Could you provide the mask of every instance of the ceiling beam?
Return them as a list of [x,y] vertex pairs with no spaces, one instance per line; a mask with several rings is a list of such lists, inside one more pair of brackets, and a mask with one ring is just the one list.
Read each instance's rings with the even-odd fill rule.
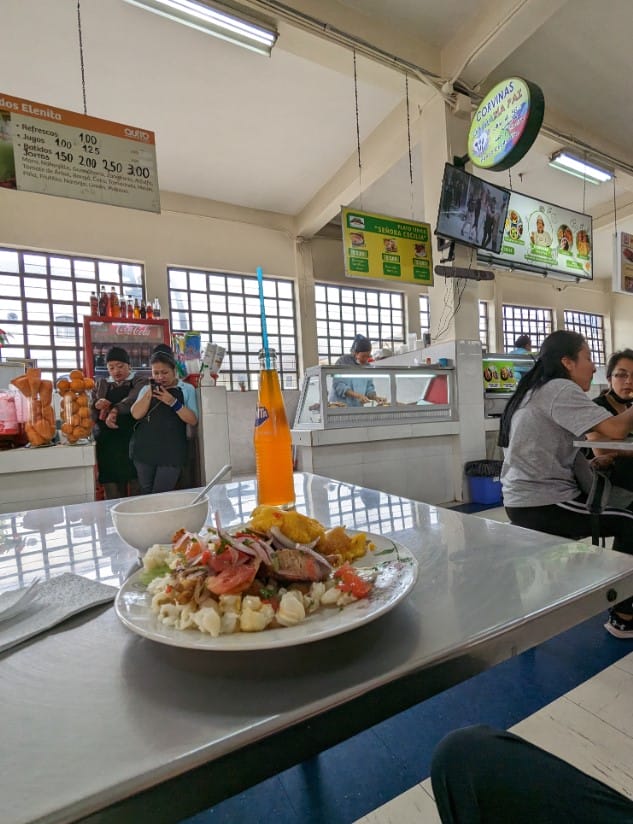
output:
[[[342,4],[334,0],[284,0],[280,3],[270,0],[243,0],[253,8],[265,11],[279,20],[290,22],[291,18],[285,11],[296,12],[298,16],[293,24],[301,26],[303,17],[303,25],[313,33],[321,33],[323,37],[339,42],[337,35],[346,35],[352,40],[362,43],[414,66],[418,66],[439,77],[440,67],[440,49],[424,41],[419,32],[407,30],[401,26],[397,26],[354,8]],[[283,45],[281,36],[276,48]]]
[[566,4],[567,0],[490,0],[477,16],[476,22],[465,25],[443,48],[441,54],[441,72],[443,77],[454,82],[458,79],[473,89],[486,80],[493,70],[498,66],[546,23],[551,16]]
[[[295,218],[295,231],[297,235],[306,238],[311,237],[338,214],[342,205],[349,204],[392,168],[408,150],[408,135],[406,109],[406,101],[402,100],[361,144],[361,158],[362,170],[359,176],[358,155],[356,150],[322,187]],[[417,142],[415,125],[420,115],[420,108],[424,101],[430,99],[435,93],[420,84],[410,84],[410,131],[412,143]]]

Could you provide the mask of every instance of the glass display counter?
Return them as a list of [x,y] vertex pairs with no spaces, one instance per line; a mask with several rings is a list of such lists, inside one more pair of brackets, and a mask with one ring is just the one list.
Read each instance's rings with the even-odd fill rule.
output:
[[507,402],[514,392],[522,376],[534,366],[535,358],[530,355],[497,354],[491,353],[483,356],[482,361],[482,374],[483,382],[485,415],[491,417],[497,417],[502,414]]
[[334,366],[309,367],[305,372],[293,429],[298,430],[324,430],[345,428],[456,420],[457,416],[453,368],[434,366],[378,366],[374,367]]

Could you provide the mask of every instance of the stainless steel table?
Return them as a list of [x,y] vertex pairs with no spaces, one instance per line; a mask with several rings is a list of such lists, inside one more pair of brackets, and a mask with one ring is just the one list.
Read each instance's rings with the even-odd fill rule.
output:
[[574,441],[573,445],[576,447],[585,447],[609,450],[633,451],[633,438],[629,438],[622,440],[591,440],[583,439]]
[[[0,741],[0,819],[9,822],[174,822],[290,766],[411,705],[559,633],[633,593],[633,557],[416,502],[308,474],[296,474],[297,507],[327,524],[343,524],[393,537],[413,550],[420,564],[419,582],[409,597],[388,614],[354,631],[312,644],[250,653],[216,653],[167,647],[132,634],[119,623],[112,607],[92,610],[0,657],[0,704],[3,720]],[[55,575],[68,570],[110,583],[122,582],[134,561],[134,553],[119,540],[111,525],[108,503],[93,503],[0,516],[0,588],[12,588],[38,574]],[[212,493],[212,506],[227,524],[245,519],[255,504],[253,481],[218,486]]]

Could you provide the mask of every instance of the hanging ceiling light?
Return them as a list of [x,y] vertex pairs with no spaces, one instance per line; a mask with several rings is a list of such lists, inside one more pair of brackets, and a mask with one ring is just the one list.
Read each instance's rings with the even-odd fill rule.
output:
[[269,27],[260,22],[212,7],[205,2],[197,2],[197,0],[126,0],[126,2],[204,32],[269,57],[279,34],[272,26]]
[[607,170],[587,161],[575,156],[567,150],[561,150],[554,153],[550,158],[549,165],[560,170],[597,185],[612,179],[614,176],[613,171]]

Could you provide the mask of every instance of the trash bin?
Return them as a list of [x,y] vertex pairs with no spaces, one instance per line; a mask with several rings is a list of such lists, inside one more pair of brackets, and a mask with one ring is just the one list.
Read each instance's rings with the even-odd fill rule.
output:
[[500,477],[502,461],[494,460],[467,461],[463,469],[468,479],[470,503],[495,505],[502,503],[502,491]]

